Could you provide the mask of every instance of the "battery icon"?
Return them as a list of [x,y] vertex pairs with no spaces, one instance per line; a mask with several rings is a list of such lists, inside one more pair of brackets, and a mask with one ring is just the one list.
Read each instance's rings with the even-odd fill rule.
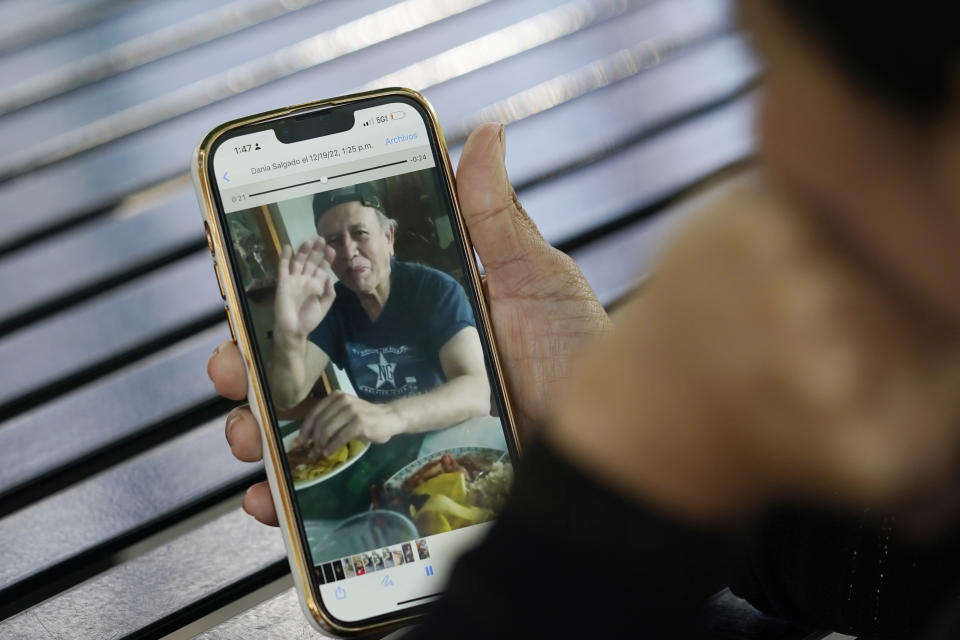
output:
[[405,116],[405,112],[401,111],[397,111],[389,114],[390,119],[392,120],[396,120],[403,119]]

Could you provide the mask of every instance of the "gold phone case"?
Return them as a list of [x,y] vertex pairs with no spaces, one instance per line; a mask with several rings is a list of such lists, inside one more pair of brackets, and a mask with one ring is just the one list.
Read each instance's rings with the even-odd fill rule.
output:
[[[239,128],[285,117],[375,98],[395,96],[415,100],[426,112],[429,132],[440,151],[442,170],[455,193],[455,180],[447,149],[435,111],[425,97],[413,90],[402,88],[387,88],[296,105],[250,116],[225,123],[215,128],[202,138],[194,151],[191,170],[204,221],[207,239],[224,302],[232,336],[242,352],[248,377],[248,402],[261,427],[265,454],[264,460],[273,499],[278,508],[280,524],[301,606],[311,623],[320,630],[346,636],[377,631],[387,631],[413,622],[420,614],[405,615],[400,611],[388,621],[362,625],[344,625],[333,620],[322,604],[305,551],[307,543],[294,516],[294,494],[281,465],[282,443],[274,435],[263,392],[263,382],[255,364],[253,345],[253,332],[245,325],[238,295],[239,288],[234,279],[215,202],[208,163],[212,161],[212,148],[216,141],[224,135]],[[496,381],[501,391],[506,421],[513,446],[519,450],[516,424],[491,327],[485,295],[475,260],[467,260],[470,281],[477,299]],[[456,229],[469,257],[472,253],[472,245],[463,221],[458,201],[454,198]]]

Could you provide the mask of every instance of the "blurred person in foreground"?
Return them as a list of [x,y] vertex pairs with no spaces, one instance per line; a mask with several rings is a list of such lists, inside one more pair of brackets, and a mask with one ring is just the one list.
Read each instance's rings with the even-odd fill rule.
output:
[[[960,177],[960,42],[947,3],[861,3],[820,0],[744,0],[739,7],[768,68],[759,120],[761,174],[727,191],[674,239],[649,284],[622,309],[614,329],[571,260],[548,246],[515,200],[503,166],[502,128],[482,127],[469,139],[459,163],[458,186],[468,227],[486,271],[492,318],[511,388],[530,437],[511,503],[484,542],[459,562],[444,597],[412,636],[476,638],[622,633],[637,637],[695,638],[703,602],[726,584],[760,609],[811,629],[833,629],[866,638],[960,638],[960,538],[957,523],[960,422]],[[246,388],[236,348],[228,344],[212,358],[209,370],[221,394],[240,399]],[[259,439],[250,413],[239,408],[227,424],[231,448],[243,460],[259,458]],[[614,566],[552,559],[599,546],[635,550]],[[249,491],[244,508],[265,523],[276,518],[265,486]]]

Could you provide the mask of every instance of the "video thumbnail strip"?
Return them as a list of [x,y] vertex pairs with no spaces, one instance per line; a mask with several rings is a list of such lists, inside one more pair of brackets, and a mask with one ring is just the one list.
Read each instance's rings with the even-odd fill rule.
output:
[[324,563],[315,567],[315,576],[319,584],[326,584],[364,575],[385,569],[429,559],[430,553],[426,539],[420,539],[399,545],[366,552]]

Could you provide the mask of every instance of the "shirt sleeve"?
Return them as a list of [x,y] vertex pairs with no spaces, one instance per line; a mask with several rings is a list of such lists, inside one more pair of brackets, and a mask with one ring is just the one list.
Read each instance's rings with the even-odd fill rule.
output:
[[636,503],[595,482],[541,441],[531,445],[518,471],[514,494],[485,541],[458,561],[445,593],[421,625],[405,637],[412,639],[448,637],[453,629],[457,638],[607,637],[668,638],[694,637],[698,614],[706,600],[725,585],[730,566],[740,561],[740,535],[703,529],[673,520],[658,511]]
[[448,340],[465,327],[476,327],[476,322],[472,308],[462,285],[449,275],[439,272],[435,272],[436,277],[432,287],[435,291],[436,301],[428,320],[429,335],[434,336],[438,347],[442,347]]

